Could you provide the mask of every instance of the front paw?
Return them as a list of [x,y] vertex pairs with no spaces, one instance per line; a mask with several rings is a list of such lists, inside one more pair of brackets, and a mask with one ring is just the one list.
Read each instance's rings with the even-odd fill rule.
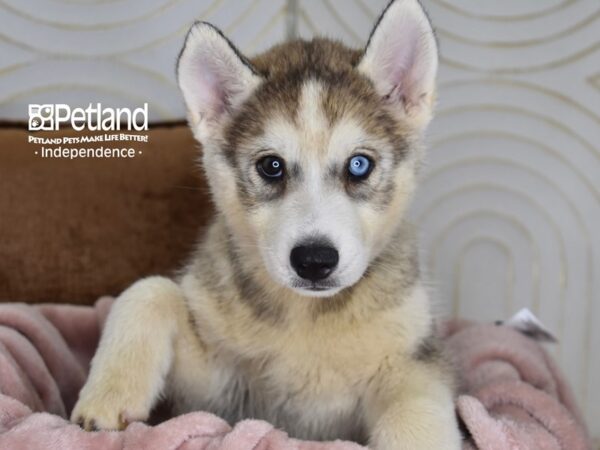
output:
[[139,388],[126,388],[118,383],[118,375],[115,382],[96,382],[88,381],[80,393],[78,401],[75,406],[71,415],[71,421],[78,424],[87,431],[108,430],[123,430],[133,421],[144,421],[148,419],[151,407],[150,399]]

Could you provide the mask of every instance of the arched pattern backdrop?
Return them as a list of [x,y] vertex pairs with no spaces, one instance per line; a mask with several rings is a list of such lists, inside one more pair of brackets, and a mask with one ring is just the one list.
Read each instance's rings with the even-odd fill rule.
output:
[[438,113],[429,133],[428,158],[413,214],[422,231],[423,261],[441,308],[450,313],[479,320],[493,321],[511,315],[521,307],[529,307],[557,336],[560,344],[550,347],[574,388],[595,437],[600,436],[600,395],[595,383],[600,377],[600,332],[600,235],[600,83],[600,3],[582,0],[546,2],[524,1],[491,2],[432,0],[425,2],[436,26],[441,45],[441,68]]
[[27,113],[27,103],[66,103],[75,106],[101,101],[104,105],[116,107],[135,106],[148,102],[152,121],[184,118],[184,109],[175,80],[174,65],[186,31],[194,20],[206,20],[217,24],[249,53],[259,51],[286,37],[287,21],[287,5],[285,0],[41,0],[24,2],[20,0],[0,0],[0,118],[23,118]]
[[[436,26],[441,48],[441,65],[438,113],[429,133],[429,153],[412,216],[422,229],[422,264],[439,311],[480,320],[502,320],[524,306],[533,310],[561,341],[551,348],[573,386],[595,436],[600,438],[600,391],[595,384],[600,377],[600,160],[600,3],[596,0],[509,0],[497,1],[461,0],[423,0]],[[361,47],[386,0],[31,0],[0,0],[0,119],[25,119],[28,103],[58,102],[79,105],[100,101],[110,106],[136,106],[147,100],[154,120],[184,118],[183,106],[174,79],[174,62],[187,27],[195,18],[217,23],[245,51],[252,54],[288,37],[325,34]]]

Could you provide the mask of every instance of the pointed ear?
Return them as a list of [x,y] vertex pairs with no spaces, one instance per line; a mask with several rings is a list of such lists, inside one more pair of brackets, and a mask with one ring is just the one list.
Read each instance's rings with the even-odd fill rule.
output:
[[392,0],[382,14],[371,35],[364,54],[358,66],[358,70],[372,80],[378,92],[390,103],[392,108],[396,108],[417,126],[421,127],[426,125],[430,119],[435,95],[435,81],[438,64],[437,44],[430,21],[418,0]]
[[203,135],[202,129],[208,132],[217,125],[228,115],[235,111],[260,83],[261,78],[249,62],[217,28],[205,22],[197,22],[191,28],[188,33],[177,63],[177,79],[183,94],[188,111],[189,119],[193,129]]

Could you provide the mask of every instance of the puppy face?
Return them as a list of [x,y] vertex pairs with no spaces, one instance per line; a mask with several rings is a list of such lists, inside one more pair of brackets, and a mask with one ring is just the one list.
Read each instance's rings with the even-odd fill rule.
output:
[[[248,62],[212,25],[200,23],[191,28],[179,61],[178,76],[187,106],[192,129],[204,148],[203,162],[218,210],[222,213],[240,252],[262,266],[275,282],[308,296],[330,296],[357,282],[384,247],[399,223],[414,190],[416,172],[420,158],[419,137],[430,116],[437,62],[437,49],[430,25],[417,0],[396,0],[389,5],[379,21],[364,51],[356,51],[326,40],[288,42]],[[399,36],[393,36],[398,29],[406,30]]]

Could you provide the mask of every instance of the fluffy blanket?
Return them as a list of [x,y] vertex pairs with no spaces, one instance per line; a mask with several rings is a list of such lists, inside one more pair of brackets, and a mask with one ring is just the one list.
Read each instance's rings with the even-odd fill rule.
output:
[[[155,426],[134,422],[123,432],[86,432],[66,420],[82,386],[112,299],[99,299],[94,307],[51,305],[0,304],[0,448],[16,450],[21,449],[188,449],[225,450],[260,449],[350,450],[363,448],[353,443],[343,442],[320,443],[295,440],[263,421],[247,420],[231,426],[219,418],[205,412],[196,412],[177,417]],[[585,427],[568,388],[553,362],[540,345],[509,327],[455,321],[445,325],[441,332],[462,376],[461,394],[457,400],[457,412],[465,431],[464,449],[585,450],[591,448]]]

